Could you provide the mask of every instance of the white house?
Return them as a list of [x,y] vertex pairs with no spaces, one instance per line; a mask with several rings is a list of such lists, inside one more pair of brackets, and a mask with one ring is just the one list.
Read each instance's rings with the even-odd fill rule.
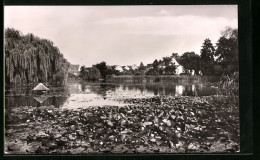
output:
[[[176,67],[176,74],[178,75],[184,72],[184,70],[183,66],[182,66],[177,62],[175,58],[172,58],[172,62],[171,60],[170,65],[175,65]],[[166,67],[165,64],[166,63],[161,63],[160,65],[159,63],[159,68],[165,69],[164,68]]]
[[115,69],[121,72],[123,71],[123,68],[121,66],[117,65]]
[[179,65],[178,65],[176,69],[176,74],[178,75],[182,73],[183,73],[183,66]]
[[134,65],[131,66],[132,69],[135,70],[139,67],[138,66],[134,64]]
[[129,70],[130,69],[129,66],[125,66],[124,68],[125,70]]
[[172,59],[171,63],[175,65],[176,67],[177,65],[176,72],[177,76],[178,75],[182,73],[183,73],[184,69],[183,66],[182,66],[177,62],[175,58],[172,58]]

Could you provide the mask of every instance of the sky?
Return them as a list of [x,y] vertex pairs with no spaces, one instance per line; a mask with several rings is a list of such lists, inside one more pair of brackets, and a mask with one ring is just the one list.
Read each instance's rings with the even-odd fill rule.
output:
[[69,62],[73,64],[78,64],[88,66],[104,61],[109,65],[139,65],[142,61],[145,65],[151,63],[156,59],[160,59],[165,56],[169,56],[173,53],[177,53],[181,54],[193,51],[199,55],[202,44],[207,37],[215,44],[221,35],[221,32],[228,26],[234,28],[238,28],[237,5],[198,5],[194,6],[190,5],[182,6],[184,5],[159,5],[157,6],[4,6],[4,28],[10,27],[19,30],[25,35],[31,33],[39,37],[51,40]]

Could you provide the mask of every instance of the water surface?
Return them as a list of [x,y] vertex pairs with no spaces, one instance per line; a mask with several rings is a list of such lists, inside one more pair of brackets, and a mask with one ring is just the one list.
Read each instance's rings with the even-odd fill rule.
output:
[[168,84],[111,84],[89,83],[85,84],[77,83],[68,83],[66,87],[50,87],[49,86],[50,90],[47,95],[40,96],[36,95],[32,92],[33,87],[26,87],[6,88],[5,95],[5,107],[31,106],[35,107],[52,105],[59,108],[82,108],[92,106],[103,106],[107,105],[112,106],[122,106],[127,105],[117,101],[118,99],[133,98],[144,98],[156,96],[203,96],[214,95],[216,92],[216,86],[201,85],[190,85]]

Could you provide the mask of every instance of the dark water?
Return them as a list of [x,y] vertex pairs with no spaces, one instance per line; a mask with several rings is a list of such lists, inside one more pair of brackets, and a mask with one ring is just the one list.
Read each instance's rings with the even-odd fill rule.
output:
[[181,85],[177,84],[159,85],[146,85],[130,84],[126,85],[122,84],[91,84],[69,83],[65,88],[50,87],[50,90],[47,95],[43,96],[35,95],[32,91],[33,87],[26,87],[6,88],[5,95],[5,107],[7,108],[11,107],[26,106],[31,106],[35,107],[42,106],[47,106],[52,105],[56,107],[63,108],[79,108],[91,106],[96,106],[113,105],[117,106],[126,105],[116,101],[117,99],[130,98],[150,97],[155,96],[194,96],[196,95],[201,96],[205,96],[212,95],[216,93],[216,89],[214,86],[196,85]]

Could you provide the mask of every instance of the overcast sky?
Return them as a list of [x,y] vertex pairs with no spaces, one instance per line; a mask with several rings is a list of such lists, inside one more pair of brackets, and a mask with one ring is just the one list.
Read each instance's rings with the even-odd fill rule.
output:
[[214,46],[220,36],[220,33],[227,25],[237,29],[237,5],[200,5],[198,6],[9,6],[5,7],[4,26],[14,28],[20,30],[23,34],[32,33],[37,36],[51,40],[72,64],[79,64],[89,66],[104,61],[111,65],[130,65],[135,64],[139,65],[141,61],[145,64],[152,63],[154,59],[159,59],[165,56],[170,56],[172,52],[182,54],[188,51],[193,51],[199,55],[203,41],[207,38],[211,38]]

